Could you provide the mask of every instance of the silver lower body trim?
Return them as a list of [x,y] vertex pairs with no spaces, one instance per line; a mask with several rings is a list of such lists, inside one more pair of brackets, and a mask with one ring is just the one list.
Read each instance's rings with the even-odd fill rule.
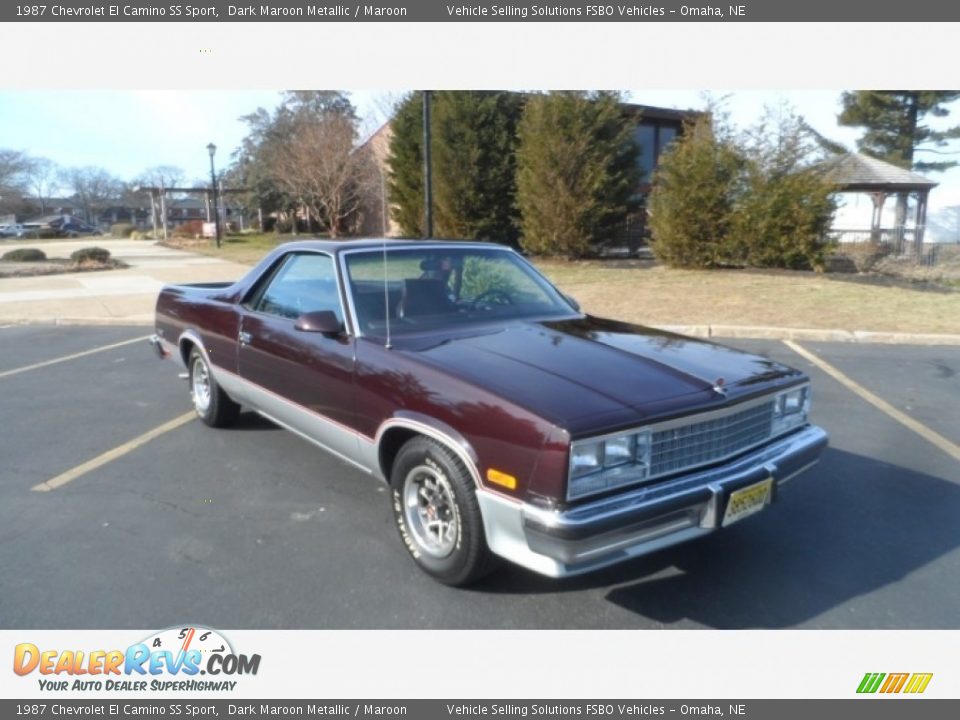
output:
[[769,478],[773,480],[769,501],[775,501],[778,487],[815,464],[828,442],[827,434],[820,427],[808,426],[799,431],[720,466],[657,483],[650,486],[562,511],[551,511],[528,504],[516,502],[482,490],[478,492],[488,544],[494,553],[536,572],[553,577],[577,575],[634,558],[705,535],[721,527],[728,500],[732,492]]

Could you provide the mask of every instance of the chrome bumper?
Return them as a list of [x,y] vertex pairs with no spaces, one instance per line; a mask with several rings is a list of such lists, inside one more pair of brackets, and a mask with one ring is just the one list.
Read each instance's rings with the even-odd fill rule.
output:
[[528,504],[516,503],[493,493],[478,492],[488,542],[493,552],[530,569],[554,577],[575,575],[636,557],[707,534],[721,527],[730,493],[772,477],[773,481],[769,502],[776,500],[778,487],[816,462],[828,443],[827,433],[816,425],[807,427],[726,464],[700,472],[690,473],[619,495],[561,511],[551,511]]

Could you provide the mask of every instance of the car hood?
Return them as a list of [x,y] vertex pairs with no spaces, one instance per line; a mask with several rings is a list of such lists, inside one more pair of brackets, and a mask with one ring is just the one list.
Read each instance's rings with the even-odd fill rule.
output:
[[795,384],[805,377],[799,372],[770,360],[719,345],[655,329],[587,316],[575,319],[519,323],[452,336],[404,339],[396,344],[396,349],[421,362],[502,396],[577,435],[622,427],[655,418],[665,418],[699,410],[715,409],[782,386]]

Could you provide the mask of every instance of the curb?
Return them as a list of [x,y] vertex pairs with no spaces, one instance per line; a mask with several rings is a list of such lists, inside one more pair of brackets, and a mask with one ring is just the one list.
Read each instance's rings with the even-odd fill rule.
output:
[[0,317],[0,326],[23,326],[42,325],[65,326],[125,326],[152,327],[154,323],[154,315],[139,315],[124,317],[82,318],[60,317],[51,316],[26,319],[20,318],[6,318]]
[[[669,332],[703,338],[795,340],[793,341],[934,346],[960,346],[960,334],[920,334],[874,331],[852,331],[833,329],[782,328],[766,326],[691,325],[651,325],[651,327]],[[50,316],[27,319],[0,317],[0,325],[7,326],[47,325],[62,326],[137,326],[152,327],[155,317],[151,314],[122,317],[91,318]]]
[[870,344],[891,344],[941,346],[960,346],[960,334],[920,334],[874,331],[852,331],[832,329],[783,328],[764,326],[690,325],[654,325],[659,329],[702,338],[763,339]]

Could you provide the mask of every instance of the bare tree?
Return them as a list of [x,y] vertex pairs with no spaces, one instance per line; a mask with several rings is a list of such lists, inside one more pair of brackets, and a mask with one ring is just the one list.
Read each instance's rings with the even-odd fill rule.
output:
[[344,232],[347,222],[358,209],[362,200],[361,178],[368,173],[369,156],[365,153],[356,152],[357,129],[355,118],[339,112],[329,112],[321,114],[303,113],[292,119],[289,133],[283,142],[274,143],[272,155],[269,162],[272,179],[290,196],[299,200],[313,217],[320,219],[326,227],[331,237],[338,237]]
[[9,149],[0,149],[0,212],[14,212],[21,208],[26,191],[24,174],[29,164],[29,158],[22,152]]
[[95,222],[97,212],[105,208],[109,201],[118,197],[122,191],[122,184],[102,168],[89,166],[68,169],[61,174],[61,179],[64,185],[73,193],[74,197],[84,214],[84,219],[89,223]]
[[170,165],[159,165],[144,170],[138,177],[138,184],[145,186],[160,187],[169,188],[178,186],[182,184],[186,175],[183,169],[179,167]]
[[942,208],[930,218],[930,223],[938,232],[943,238],[951,242],[960,243],[960,205],[955,205]]
[[39,202],[41,214],[46,214],[48,207],[48,203],[60,186],[59,176],[61,172],[55,162],[39,156],[38,158],[29,158],[24,174],[25,179],[34,198]]
[[[166,191],[162,194],[151,191],[150,198],[150,207],[152,224],[156,228],[159,224],[166,229],[167,223],[167,197],[182,197],[182,193],[168,194],[166,190],[183,184],[186,175],[183,169],[177,166],[167,165],[159,165],[148,168],[138,175],[135,184],[143,187],[162,188]],[[209,197],[207,196],[208,207],[209,209]]]
[[399,107],[405,98],[404,93],[393,91],[379,91],[371,99],[367,114],[362,119],[360,125],[360,133],[365,142],[369,138],[386,123],[394,117]]

